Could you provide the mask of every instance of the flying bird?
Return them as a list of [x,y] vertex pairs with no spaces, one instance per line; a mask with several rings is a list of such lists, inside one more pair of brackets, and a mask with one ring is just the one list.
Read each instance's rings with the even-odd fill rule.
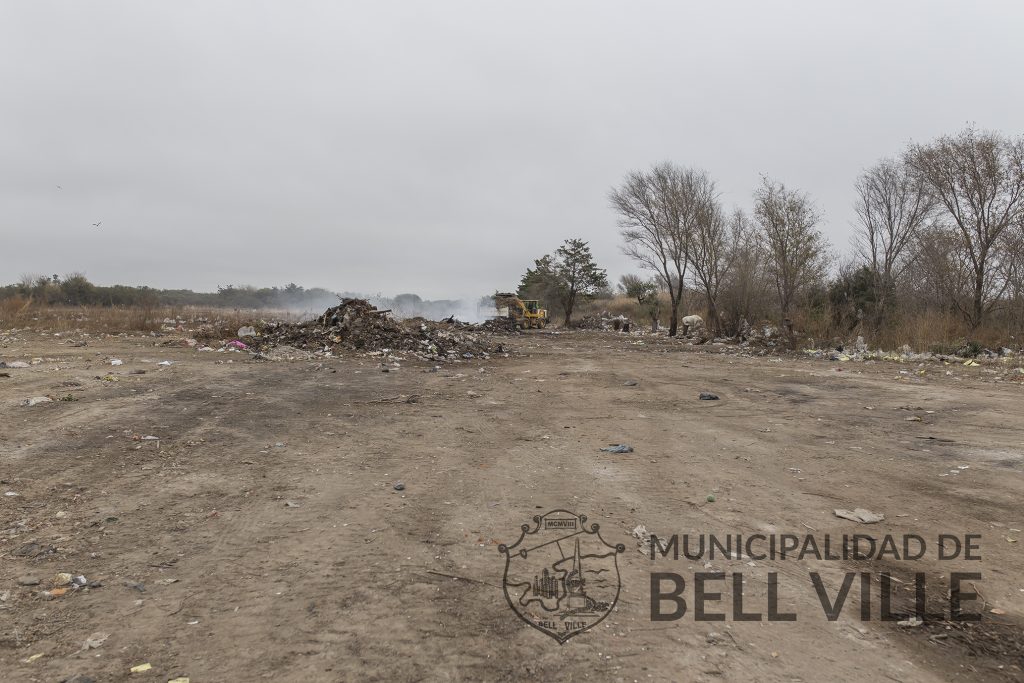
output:
[[102,223],[102,221],[91,224],[95,227],[99,227]]

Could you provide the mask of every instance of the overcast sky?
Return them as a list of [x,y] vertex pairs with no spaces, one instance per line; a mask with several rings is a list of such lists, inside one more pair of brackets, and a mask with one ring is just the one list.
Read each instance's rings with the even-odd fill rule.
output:
[[1024,2],[686,2],[524,1],[341,2],[0,0],[0,282],[13,282],[22,274],[84,272],[94,281],[210,290],[230,282],[267,286],[288,282],[368,293],[416,292],[427,298],[470,296],[514,287],[526,267],[569,237],[583,237],[612,278],[637,269],[620,251],[621,243],[606,192],[628,172],[665,160],[706,169],[717,180],[725,203],[747,208],[762,173],[809,192],[825,214],[824,231],[839,249],[848,249],[855,176],[879,157],[897,154],[906,143],[956,131],[969,122],[1015,134],[1024,133]]

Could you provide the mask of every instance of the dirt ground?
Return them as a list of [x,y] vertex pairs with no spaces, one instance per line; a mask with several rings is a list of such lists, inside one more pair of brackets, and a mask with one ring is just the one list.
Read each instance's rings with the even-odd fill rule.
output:
[[[0,665],[5,681],[83,681],[397,681],[898,681],[1021,680],[1024,675],[1024,532],[1024,387],[982,367],[847,362],[716,353],[673,341],[596,332],[536,333],[511,339],[512,356],[442,366],[407,362],[385,374],[374,357],[262,362],[247,355],[155,346],[151,337],[111,337],[74,348],[63,339],[22,333],[0,350],[4,361],[43,359],[0,378]],[[504,561],[496,546],[517,540],[520,525],[556,507],[590,516],[608,542],[627,546],[618,559],[622,588],[616,606],[602,623],[561,645],[517,618],[502,593]],[[917,534],[930,541],[928,556],[916,561],[715,560],[649,559],[632,534],[638,524],[657,534]],[[857,584],[837,621],[826,620],[808,575],[820,571],[833,595],[845,571],[869,572],[874,591],[885,569],[897,576],[894,611],[906,607],[915,571],[927,573],[929,606],[945,604],[950,572],[980,572],[983,578],[963,586],[982,595],[964,608],[983,617],[976,625],[939,617],[913,627],[879,620],[861,621]],[[696,621],[690,580],[695,571],[743,572],[745,609],[765,611],[769,572],[779,574],[779,609],[799,615],[791,622]],[[687,579],[691,609],[678,621],[651,621],[651,572],[675,572]],[[939,534],[980,534],[980,560],[937,560],[934,545]],[[886,515],[872,526],[835,517],[833,509],[860,507]],[[85,576],[92,586],[47,595],[58,572]],[[76,399],[23,407],[21,400],[42,395]],[[635,452],[611,455],[597,449],[621,441]],[[719,582],[725,601],[711,609],[730,613],[731,589]],[[720,401],[698,401],[700,391],[716,392]]]

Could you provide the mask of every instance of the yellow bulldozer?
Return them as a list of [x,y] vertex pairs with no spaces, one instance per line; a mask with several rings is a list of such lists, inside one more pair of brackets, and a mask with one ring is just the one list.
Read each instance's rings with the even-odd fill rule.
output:
[[521,329],[535,328],[540,329],[545,327],[549,321],[548,310],[541,308],[539,300],[523,300],[513,293],[499,293],[494,296],[495,306],[498,312],[498,317],[507,318],[516,322],[517,326]]

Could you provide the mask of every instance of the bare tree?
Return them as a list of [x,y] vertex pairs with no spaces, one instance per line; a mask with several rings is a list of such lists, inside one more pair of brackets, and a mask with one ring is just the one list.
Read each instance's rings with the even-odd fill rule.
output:
[[958,312],[965,310],[971,298],[972,269],[961,242],[959,231],[949,226],[937,224],[926,226],[920,230],[914,244],[915,259],[909,267],[907,289],[913,293],[913,298],[923,303],[926,308]]
[[1001,276],[1006,279],[1007,289],[1004,297],[1008,303],[1008,323],[1019,330],[1024,322],[1024,221],[1005,233],[1003,242],[1006,256],[1003,260]]
[[764,178],[761,187],[755,194],[754,215],[766,249],[766,267],[777,293],[782,317],[787,318],[801,293],[809,286],[824,279],[830,260],[827,241],[816,227],[821,216],[807,195],[787,188],[781,183]]
[[713,193],[713,183],[704,172],[680,167],[670,163],[662,163],[645,172],[633,172],[627,175],[620,187],[612,189],[609,196],[612,207],[618,214],[622,237],[625,241],[623,252],[637,261],[642,267],[655,271],[669,294],[671,305],[669,336],[676,336],[678,328],[679,309],[683,296],[693,234],[701,209],[701,198],[709,192]]
[[20,276],[17,286],[19,294],[31,299],[35,283],[40,276],[27,273]]
[[704,292],[708,315],[714,335],[721,335],[723,326],[718,303],[719,292],[732,255],[729,240],[730,235],[729,224],[715,193],[713,183],[709,183],[703,190],[699,205],[698,217],[695,224],[690,252],[690,260],[693,271],[693,279]]
[[905,165],[890,159],[883,159],[859,177],[855,185],[857,197],[854,207],[859,220],[854,237],[854,244],[860,257],[866,262],[871,272],[875,294],[874,327],[879,329],[885,319],[886,311],[897,284],[904,274],[912,256],[915,237],[934,211],[935,203],[924,182],[909,173]]
[[945,210],[959,235],[962,249],[971,269],[972,283],[970,300],[966,305],[953,301],[973,329],[980,326],[999,301],[1009,284],[1008,280],[1000,275],[1003,270],[1002,264],[1007,255],[1004,249],[1003,237],[1014,226],[1024,221],[1024,138],[1011,139],[994,132],[984,132],[968,128],[954,136],[944,136],[929,144],[912,144],[905,156],[905,161],[919,179],[926,184],[937,201]]
[[766,285],[764,266],[764,250],[756,230],[747,214],[741,209],[735,209],[729,220],[729,263],[719,297],[719,302],[727,317],[725,321],[729,334],[742,333],[745,322],[764,317],[767,308]]

